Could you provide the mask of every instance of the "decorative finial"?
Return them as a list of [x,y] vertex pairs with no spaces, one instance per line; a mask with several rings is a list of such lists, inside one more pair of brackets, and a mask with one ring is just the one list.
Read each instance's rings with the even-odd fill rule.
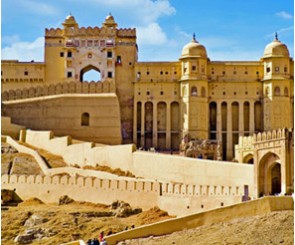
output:
[[69,15],[72,16],[72,13],[70,11]]
[[193,35],[193,41],[196,41],[196,37],[194,32]]
[[275,40],[278,40],[278,35],[276,31],[275,36]]
[[111,12],[109,12],[109,16],[112,16]]

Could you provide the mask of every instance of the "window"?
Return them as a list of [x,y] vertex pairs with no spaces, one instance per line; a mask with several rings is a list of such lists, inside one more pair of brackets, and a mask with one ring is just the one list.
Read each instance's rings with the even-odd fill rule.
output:
[[99,41],[98,40],[94,40],[94,45],[95,47],[99,46]]
[[245,75],[249,74],[248,73],[248,71],[245,71]]
[[72,56],[72,52],[70,51],[68,51],[67,56],[69,58],[73,57]]
[[160,71],[160,75],[163,75],[163,71]]
[[121,56],[117,56],[117,64],[121,64]]
[[256,75],[259,75],[259,71],[256,71]]
[[108,78],[112,78],[112,72],[108,72]]
[[88,53],[88,57],[89,59],[92,58],[92,53]]
[[191,90],[191,96],[197,96],[197,89],[194,85]]
[[147,91],[147,95],[150,95],[150,93],[151,92]]
[[286,86],[284,89],[284,94],[287,98],[288,96],[288,88]]
[[160,95],[163,95],[165,93],[162,91],[161,90]]
[[224,75],[227,73],[224,71],[221,73]]
[[64,52],[60,52],[60,57],[64,57]]
[[274,90],[274,95],[276,96],[280,96],[280,87],[276,86]]
[[266,70],[267,74],[268,73],[271,71],[270,67],[267,67]]
[[24,75],[27,76],[29,74],[28,71],[24,71]]
[[87,42],[87,46],[90,47],[92,46],[93,41],[92,40],[88,40]]
[[196,71],[196,66],[193,65],[192,67],[192,71]]
[[288,70],[287,67],[284,67],[284,71],[286,74]]
[[165,74],[168,75],[168,72],[166,70]]
[[72,77],[72,72],[67,72],[67,76],[68,78]]
[[84,40],[82,40],[81,45],[83,47],[87,46],[86,45],[86,41]]
[[107,53],[107,58],[112,58],[112,53],[113,52],[109,51]]
[[151,72],[147,71],[147,75],[151,74],[149,73]]
[[90,117],[89,113],[86,112],[82,114],[81,119],[81,126],[89,126]]

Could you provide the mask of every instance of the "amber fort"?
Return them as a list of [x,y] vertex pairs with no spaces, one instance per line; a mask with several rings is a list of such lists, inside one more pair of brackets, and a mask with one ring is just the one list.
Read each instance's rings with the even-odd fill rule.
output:
[[[69,195],[76,200],[106,203],[119,199],[147,209],[156,205],[172,214],[183,215],[235,204],[269,195],[291,195],[294,191],[294,62],[287,47],[277,34],[261,53],[261,59],[254,61],[214,61],[209,58],[204,44],[200,44],[195,33],[179,53],[179,60],[151,62],[138,61],[138,51],[136,29],[119,28],[113,16],[108,14],[100,27],[80,27],[74,16],[68,15],[62,24],[62,28],[45,29],[44,62],[24,62],[16,60],[2,60],[1,86],[2,108],[2,141],[11,145],[19,151],[32,155],[44,173],[40,175],[1,175],[2,188],[15,189],[24,199],[34,195],[46,202],[54,202],[62,195]],[[62,157],[68,166],[61,168],[49,168],[37,152],[28,146],[39,147]],[[132,172],[137,178],[121,177],[97,171],[83,170],[83,166],[98,164]],[[87,82],[84,77],[90,71],[97,72],[97,79]]]

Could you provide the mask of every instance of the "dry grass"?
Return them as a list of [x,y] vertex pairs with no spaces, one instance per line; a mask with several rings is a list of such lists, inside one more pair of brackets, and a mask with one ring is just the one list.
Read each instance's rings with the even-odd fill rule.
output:
[[34,150],[38,152],[38,153],[48,165],[51,168],[65,167],[68,166],[66,162],[65,162],[61,156],[53,154],[43,149],[35,147],[29,144],[22,142],[18,142],[18,143]]
[[85,169],[94,170],[106,172],[114,174],[118,176],[131,177],[137,177],[129,171],[124,171],[118,168],[114,169],[113,169],[108,166],[102,165],[98,165],[98,164],[95,166],[93,166],[87,165],[82,168]]
[[[154,222],[159,220],[171,218],[168,214],[164,216],[158,212],[151,211],[149,210],[142,213],[125,218],[118,218],[114,216],[110,217],[96,217],[92,214],[107,212],[112,211],[108,205],[83,202],[74,202],[68,205],[44,204],[39,200],[35,199],[31,199],[16,207],[11,207],[8,211],[2,211],[2,224],[1,228],[2,234],[2,244],[6,245],[15,244],[13,240],[18,234],[22,233],[27,229],[41,228],[46,230],[50,230],[56,234],[40,241],[35,240],[32,244],[59,244],[63,242],[67,242],[79,239],[86,241],[90,238],[99,237],[100,232],[104,232],[105,235],[118,232],[135,227],[139,226],[143,223],[149,222],[142,217],[150,216],[150,222]],[[42,224],[36,225],[33,227],[25,227],[23,226],[26,220],[33,214],[45,220]]]

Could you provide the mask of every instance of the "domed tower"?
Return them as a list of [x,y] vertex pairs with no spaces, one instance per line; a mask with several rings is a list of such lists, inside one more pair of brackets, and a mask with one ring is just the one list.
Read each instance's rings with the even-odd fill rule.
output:
[[110,12],[109,14],[105,19],[104,23],[102,25],[103,27],[110,28],[117,28],[117,24],[114,19],[114,18],[111,14]]
[[286,45],[280,42],[276,33],[274,40],[269,44],[265,47],[264,54],[262,58],[264,65],[263,93],[264,97],[264,130],[268,130],[286,127],[291,127],[293,119],[292,110],[293,106],[291,102],[291,96],[293,96],[293,85],[290,74],[290,68],[292,60],[289,55],[289,51]]
[[180,82],[181,84],[181,91],[182,105],[181,109],[182,121],[182,131],[183,137],[188,134],[190,139],[208,139],[208,91],[207,68],[207,61],[208,59],[205,47],[197,41],[194,33],[192,41],[183,47],[182,53],[180,59],[182,66],[182,74]]

